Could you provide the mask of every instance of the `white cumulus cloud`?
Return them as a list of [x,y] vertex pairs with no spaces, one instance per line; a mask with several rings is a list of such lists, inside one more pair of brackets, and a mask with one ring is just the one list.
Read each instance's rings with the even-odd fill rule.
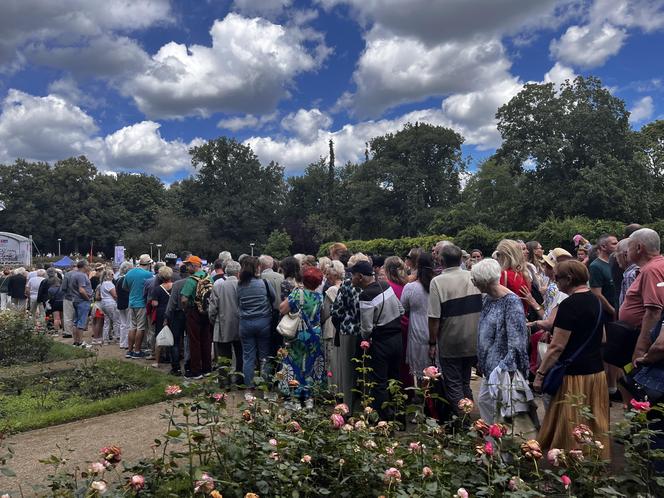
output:
[[555,83],[558,87],[567,80],[572,81],[577,77],[573,69],[557,61],[552,68],[546,73],[545,72],[543,83]]
[[626,30],[614,26],[608,23],[603,23],[602,25],[570,26],[559,40],[554,40],[551,44],[551,52],[554,57],[566,63],[582,67],[589,68],[600,66],[610,57],[618,53],[622,46],[627,36]]
[[636,102],[634,106],[630,111],[630,122],[635,123],[642,122],[651,118],[654,112],[654,107],[653,98],[650,96],[645,96]]
[[168,23],[172,21],[172,14],[169,0],[57,0],[13,0],[2,3],[2,14],[0,18],[0,65],[10,65],[14,61],[21,58],[21,52],[27,43],[78,43],[81,39],[97,37],[119,31],[129,31],[146,28],[161,23]]
[[284,129],[292,132],[299,138],[306,142],[311,142],[317,138],[320,130],[327,130],[332,124],[332,120],[330,116],[316,108],[308,110],[300,109],[295,113],[290,113],[282,119],[281,124]]
[[296,27],[284,27],[259,18],[250,19],[231,13],[222,20],[216,20],[210,31],[212,46],[193,45],[189,46],[171,42],[160,48],[144,71],[133,78],[123,86],[124,92],[132,97],[141,111],[149,117],[164,118],[177,118],[194,115],[207,116],[215,112],[240,112],[252,114],[269,112],[274,109],[279,100],[288,95],[288,88],[294,77],[300,73],[317,69],[329,52],[320,38],[315,39],[316,45],[312,50],[308,45],[313,33]]
[[236,11],[247,16],[257,16],[269,19],[274,19],[283,13],[285,9],[289,8],[292,4],[294,0],[262,0],[258,1],[254,0],[234,0],[232,8]]
[[171,141],[164,139],[159,132],[160,124],[152,121],[144,121],[127,126],[105,136],[99,135],[94,119],[78,106],[63,97],[51,94],[42,97],[11,89],[3,101],[0,111],[0,162],[11,162],[18,158],[53,162],[73,156],[86,154],[101,171],[135,171],[167,176],[182,171],[191,171],[188,148],[203,143],[202,139],[195,139],[188,143],[178,139]]

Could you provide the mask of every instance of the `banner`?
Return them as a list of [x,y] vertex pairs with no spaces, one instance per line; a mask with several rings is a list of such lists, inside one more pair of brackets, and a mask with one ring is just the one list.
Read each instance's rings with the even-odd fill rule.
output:
[[31,266],[31,248],[30,239],[22,236],[5,232],[0,232],[0,266]]
[[121,264],[125,259],[124,253],[125,249],[124,246],[115,246],[114,255],[114,262],[118,264]]

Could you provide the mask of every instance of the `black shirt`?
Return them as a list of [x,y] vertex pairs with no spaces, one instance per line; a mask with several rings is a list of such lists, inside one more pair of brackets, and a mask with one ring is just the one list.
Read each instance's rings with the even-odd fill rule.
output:
[[27,279],[24,275],[20,274],[16,274],[9,277],[8,288],[8,293],[11,298],[20,299],[26,299],[26,289]]
[[554,324],[555,327],[571,331],[569,340],[558,361],[561,362],[570,357],[584,345],[590,334],[594,334],[593,337],[583,350],[569,366],[566,370],[566,375],[587,375],[604,371],[601,353],[602,327],[596,327],[598,315],[600,311],[599,300],[591,291],[572,294],[560,303]]

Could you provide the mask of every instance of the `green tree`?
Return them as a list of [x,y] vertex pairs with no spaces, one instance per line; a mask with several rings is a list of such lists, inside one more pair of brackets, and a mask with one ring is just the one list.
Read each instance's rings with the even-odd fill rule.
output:
[[283,230],[273,230],[268,238],[267,242],[262,252],[272,256],[277,259],[283,259],[291,254],[292,241],[288,233]]
[[286,189],[283,177],[283,168],[273,161],[264,167],[250,148],[232,139],[222,137],[190,149],[193,166],[198,170],[192,182],[187,183],[192,212],[200,213],[208,225],[211,238],[218,240],[227,248],[236,251],[245,251],[250,242],[263,243],[273,228],[279,225],[285,202]]
[[[529,177],[530,216],[543,220],[552,209],[559,216],[583,215],[615,219],[636,219],[647,221],[650,217],[648,205],[640,200],[651,191],[648,176],[639,162],[634,160],[634,145],[624,102],[610,93],[596,77],[578,77],[573,81],[566,81],[557,92],[554,84],[529,84],[497,112],[498,128],[504,141],[495,158],[510,165],[514,174]],[[516,223],[527,221],[519,218]]]

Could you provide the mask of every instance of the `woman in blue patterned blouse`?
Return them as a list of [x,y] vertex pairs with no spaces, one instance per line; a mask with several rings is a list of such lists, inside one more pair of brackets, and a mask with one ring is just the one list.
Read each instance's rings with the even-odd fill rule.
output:
[[485,259],[472,266],[472,279],[475,286],[484,294],[478,329],[478,370],[483,375],[478,402],[481,417],[488,423],[494,423],[496,408],[496,400],[489,394],[488,378],[497,367],[511,374],[519,370],[526,377],[529,364],[528,349],[528,333],[524,309],[520,299],[506,287],[499,283],[501,268],[499,263],[492,259]]

